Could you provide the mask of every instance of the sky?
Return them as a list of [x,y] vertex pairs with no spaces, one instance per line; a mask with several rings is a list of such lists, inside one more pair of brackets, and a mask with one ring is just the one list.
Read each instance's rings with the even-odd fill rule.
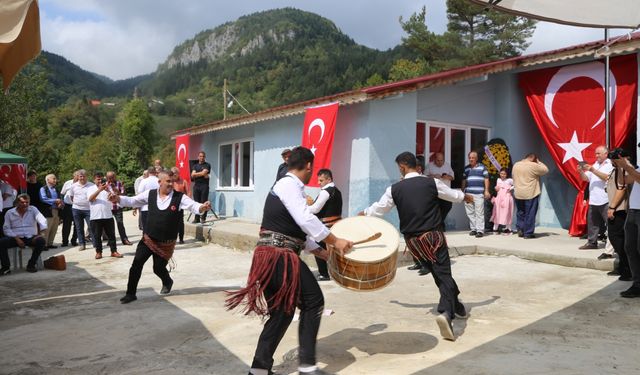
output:
[[[318,14],[334,22],[340,30],[360,44],[382,50],[390,49],[400,43],[404,33],[399,24],[399,17],[406,18],[426,5],[427,11],[427,25],[432,32],[441,33],[446,30],[446,0],[440,0],[237,0],[233,1],[205,0],[40,0],[42,46],[44,50],[61,55],[86,70],[115,79],[124,79],[155,71],[158,65],[166,60],[173,48],[203,30],[210,29],[248,14],[269,9],[292,7]],[[603,38],[603,30],[565,26],[543,22],[539,22],[526,54],[554,49]],[[612,35],[622,34],[627,31],[613,31]]]

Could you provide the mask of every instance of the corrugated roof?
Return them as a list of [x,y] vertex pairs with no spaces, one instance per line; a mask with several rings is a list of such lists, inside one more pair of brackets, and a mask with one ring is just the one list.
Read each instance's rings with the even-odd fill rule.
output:
[[349,91],[314,99],[271,108],[254,113],[225,120],[221,120],[185,129],[172,133],[172,138],[182,134],[200,134],[253,123],[301,114],[308,107],[338,101],[342,105],[349,105],[400,93],[414,91],[428,87],[446,85],[488,74],[493,74],[510,70],[520,67],[534,66],[538,65],[590,56],[600,58],[606,55],[616,55],[629,53],[640,50],[640,31],[616,38],[606,44],[604,40],[595,41],[548,51],[505,59],[492,62],[458,68],[401,81]]

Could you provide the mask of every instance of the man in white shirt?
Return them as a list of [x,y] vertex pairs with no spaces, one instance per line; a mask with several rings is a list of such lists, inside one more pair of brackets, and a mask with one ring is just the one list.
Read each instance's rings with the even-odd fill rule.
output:
[[87,181],[86,171],[83,169],[77,171],[78,181],[73,184],[67,194],[72,203],[72,210],[78,241],[80,245],[80,250],[86,250],[86,241],[84,233],[84,224],[86,223],[92,238],[96,237],[91,233],[90,220],[90,202],[88,199],[88,188],[95,184]]
[[[138,195],[145,192],[150,190],[159,188],[159,181],[157,175],[156,169],[153,167],[149,167],[147,171],[148,173],[148,177],[142,180],[138,187]],[[148,205],[144,204],[140,209],[140,217],[143,234],[146,230],[146,226],[148,211]]]
[[16,207],[8,211],[5,217],[5,221],[3,226],[4,236],[0,240],[0,276],[5,275],[10,273],[10,262],[8,254],[8,249],[17,246],[21,248],[28,246],[33,248],[32,255],[27,264],[26,270],[32,273],[37,272],[36,264],[41,252],[46,248],[46,241],[42,235],[47,230],[47,223],[45,217],[40,213],[38,209],[30,205],[30,198],[28,194],[18,194]]
[[[449,164],[445,163],[444,154],[439,152],[435,154],[433,162],[429,162],[425,175],[439,180],[449,187],[451,187],[451,183],[455,178],[454,172]],[[443,224],[443,230],[446,230],[444,223],[448,214],[452,208],[452,203],[445,200],[439,199],[440,212]]]
[[596,148],[596,162],[592,165],[586,164],[579,164],[578,171],[582,180],[589,182],[589,204],[587,225],[588,231],[588,242],[584,245],[578,248],[584,250],[598,249],[598,237],[602,229],[606,228],[608,217],[608,195],[605,189],[608,178],[613,169],[611,161],[607,158],[608,150],[606,146],[600,146]]
[[9,209],[13,208],[13,204],[15,199],[16,193],[12,186],[8,183],[0,179],[0,192],[1,198],[0,203],[1,201],[0,208],[0,236],[2,232],[1,228],[4,222],[4,216]]
[[63,196],[64,204],[61,217],[62,223],[62,242],[61,246],[64,247],[69,246],[69,236],[71,233],[71,245],[76,247],[77,243],[77,234],[74,227],[72,231],[73,222],[72,203],[71,198],[67,194],[72,186],[78,180],[77,171],[73,173],[73,178],[65,182],[60,192],[61,196]]
[[111,252],[111,257],[120,258],[124,257],[116,250],[115,229],[112,211],[113,204],[109,200],[109,194],[114,192],[110,190],[110,186],[105,179],[102,172],[96,172],[94,175],[94,185],[88,188],[89,201],[91,202],[90,211],[90,223],[93,235],[93,244],[96,252],[95,259],[102,259],[102,234],[106,234]]

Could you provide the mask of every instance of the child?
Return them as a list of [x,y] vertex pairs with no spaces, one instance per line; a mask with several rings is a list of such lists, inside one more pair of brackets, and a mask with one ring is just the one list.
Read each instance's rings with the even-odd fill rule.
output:
[[512,178],[508,178],[507,170],[503,167],[499,173],[499,178],[496,183],[495,189],[497,193],[496,197],[492,199],[494,205],[491,220],[494,224],[494,228],[498,233],[511,234],[512,219],[514,207],[514,202],[512,194],[514,187]]

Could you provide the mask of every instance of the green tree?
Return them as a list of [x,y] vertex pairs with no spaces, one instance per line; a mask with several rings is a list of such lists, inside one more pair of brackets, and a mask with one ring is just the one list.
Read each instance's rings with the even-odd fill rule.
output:
[[143,100],[139,99],[134,99],[125,105],[119,117],[118,122],[120,134],[119,150],[117,160],[117,172],[127,187],[133,187],[133,183],[140,174],[142,170],[148,166],[153,152],[153,140],[155,137],[154,124],[154,120],[147,106]]
[[396,81],[408,79],[423,75],[428,72],[426,62],[422,59],[419,58],[413,61],[405,59],[398,59],[393,65],[390,70],[389,75],[389,79],[392,81]]

